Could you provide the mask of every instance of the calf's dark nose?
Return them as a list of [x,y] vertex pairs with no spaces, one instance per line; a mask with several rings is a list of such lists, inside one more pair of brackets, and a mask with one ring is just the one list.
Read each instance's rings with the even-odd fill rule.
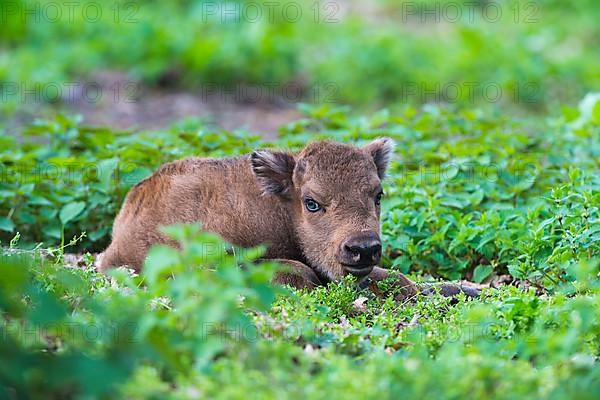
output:
[[381,243],[378,241],[368,241],[370,242],[349,243],[345,244],[345,251],[350,253],[352,257],[357,259],[357,263],[363,264],[368,263],[374,264],[378,262],[381,254]]
[[344,242],[342,244],[340,251],[340,262],[345,265],[346,268],[352,272],[356,272],[358,270],[369,268],[374,266],[380,261],[382,246],[378,235],[374,233],[370,233],[368,234],[362,234],[351,237]]

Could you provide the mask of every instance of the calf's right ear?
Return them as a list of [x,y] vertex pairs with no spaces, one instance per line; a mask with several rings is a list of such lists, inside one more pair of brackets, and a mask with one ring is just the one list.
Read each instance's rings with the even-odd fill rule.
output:
[[287,152],[266,150],[256,150],[251,154],[250,159],[253,172],[257,178],[259,184],[265,194],[287,195],[291,191],[293,184],[292,178],[295,165],[295,161],[293,155]]
[[376,166],[379,177],[383,180],[387,168],[394,152],[395,145],[394,141],[390,138],[386,137],[381,138],[377,139],[367,145],[363,148],[367,153],[371,155]]

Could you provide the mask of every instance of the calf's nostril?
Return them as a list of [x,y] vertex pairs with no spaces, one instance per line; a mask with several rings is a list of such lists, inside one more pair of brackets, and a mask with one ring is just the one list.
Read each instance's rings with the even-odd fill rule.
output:
[[359,246],[351,245],[345,245],[344,247],[347,254],[351,257],[354,262],[358,262],[360,261],[362,256],[361,254],[361,250]]
[[381,255],[381,244],[377,243],[369,247],[365,253],[367,253],[372,260],[378,261]]
[[375,257],[380,258],[382,253],[381,246],[379,246],[379,247],[374,254]]
[[347,252],[354,255],[354,254],[358,254],[361,252],[361,248],[359,246],[353,245],[345,245],[345,248]]

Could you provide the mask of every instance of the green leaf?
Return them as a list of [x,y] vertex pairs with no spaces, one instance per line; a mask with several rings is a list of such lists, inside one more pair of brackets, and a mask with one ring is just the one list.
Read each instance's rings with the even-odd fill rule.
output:
[[14,197],[16,194],[16,192],[11,190],[0,190],[0,199],[7,198],[14,198]]
[[580,113],[576,108],[565,106],[564,105],[561,109],[563,117],[565,118],[566,122],[571,122],[575,120],[580,117]]
[[519,265],[517,264],[509,264],[507,268],[511,276],[518,279],[522,279],[525,277],[524,276]]
[[392,266],[395,269],[401,270],[399,271],[403,273],[408,273],[412,264],[410,257],[406,256],[399,256],[393,261]]
[[600,99],[598,102],[597,100],[592,110],[591,120],[593,124],[598,125],[600,125]]
[[93,231],[88,234],[88,236],[92,241],[96,241],[101,238],[105,236],[108,232],[108,227],[104,227],[98,230],[94,231]]
[[461,199],[446,197],[448,198],[444,198],[441,204],[445,206],[451,207],[459,209],[463,209],[465,205]]
[[72,220],[82,213],[86,206],[86,202],[72,202],[62,207],[59,214],[59,218],[62,224],[65,225]]
[[385,109],[383,109],[373,115],[370,121],[371,126],[375,128],[379,127],[387,123],[388,123],[390,116],[389,110]]
[[0,217],[0,230],[8,232],[13,232],[15,227],[15,226],[11,219],[10,219],[6,217]]
[[493,271],[493,267],[490,265],[478,265],[475,269],[473,275],[473,279],[475,282],[480,283],[488,277],[490,276],[490,275]]
[[101,161],[97,163],[98,178],[100,182],[99,186],[106,194],[110,187],[111,182],[114,178],[114,171],[116,171],[118,167],[119,158],[111,158]]
[[44,236],[56,239],[60,239],[62,230],[60,226],[56,223],[44,227],[41,232],[45,235]]
[[179,253],[173,248],[163,245],[154,245],[149,251],[144,263],[143,275],[145,276],[149,285],[151,286],[160,281],[167,275],[172,272],[179,265]]
[[484,193],[482,189],[477,189],[477,190],[469,195],[469,200],[471,204],[471,205],[476,206],[480,204],[484,197]]
[[37,196],[33,195],[28,198],[28,203],[31,205],[51,206],[53,204],[49,200],[42,196]]
[[35,187],[35,184],[33,183],[28,183],[23,185],[18,188],[17,193],[21,195],[26,195],[32,193]]

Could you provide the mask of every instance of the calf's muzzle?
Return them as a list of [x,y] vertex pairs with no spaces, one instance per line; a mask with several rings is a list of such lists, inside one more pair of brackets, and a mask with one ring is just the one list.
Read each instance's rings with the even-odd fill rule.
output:
[[349,236],[340,246],[338,253],[338,260],[344,267],[347,272],[360,277],[369,274],[372,270],[380,261],[382,247],[380,238],[377,232],[369,231],[367,232],[362,232]]

